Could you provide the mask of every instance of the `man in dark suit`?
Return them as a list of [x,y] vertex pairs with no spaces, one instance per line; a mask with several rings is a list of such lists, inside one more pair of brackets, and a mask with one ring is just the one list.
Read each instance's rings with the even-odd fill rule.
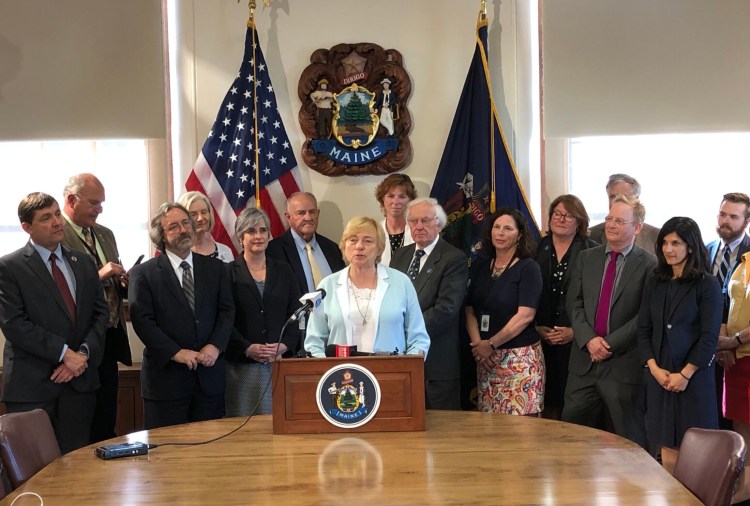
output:
[[644,222],[645,210],[636,199],[620,195],[614,198],[605,222],[606,245],[580,252],[573,269],[567,299],[567,306],[575,336],[570,356],[568,382],[566,387],[562,421],[596,427],[606,404],[616,433],[646,447],[644,372],[637,350],[637,317],[644,286],[653,273],[657,258],[633,244]]
[[426,408],[431,409],[461,409],[460,396],[460,367],[459,328],[460,314],[465,295],[468,275],[467,259],[465,254],[438,236],[447,221],[446,213],[434,198],[422,198],[411,201],[407,209],[406,219],[415,243],[401,248],[393,255],[390,266],[410,276],[417,292],[427,331],[430,337],[430,351],[425,362],[425,380]]
[[[606,185],[606,190],[610,206],[617,195],[621,194],[632,198],[639,199],[641,191],[641,185],[636,179],[626,174],[611,174]],[[643,223],[640,231],[636,237],[634,244],[654,255],[654,246],[658,236],[660,229],[649,224]],[[605,229],[606,223],[603,222],[599,224],[589,228],[589,239],[603,245],[606,241]]]
[[62,247],[64,218],[54,197],[41,193],[32,193],[22,200],[17,209],[22,228],[31,236],[26,246],[0,259],[0,326],[6,338],[3,360],[3,383],[2,396],[7,412],[21,412],[41,408],[49,414],[61,452],[66,453],[88,444],[91,424],[99,381],[97,370],[108,319],[108,311],[95,265],[85,253]]
[[109,320],[105,339],[102,359],[98,369],[100,387],[97,391],[96,407],[92,424],[90,442],[92,443],[115,437],[115,427],[117,416],[118,374],[118,361],[126,365],[132,365],[131,353],[126,328],[121,289],[127,289],[127,273],[120,263],[117,245],[112,231],[96,222],[105,199],[105,190],[100,181],[92,174],[78,174],[69,179],[63,191],[64,201],[63,215],[65,219],[63,245],[68,248],[84,251],[89,255],[97,266],[99,278],[103,285],[105,298],[109,308]]
[[189,422],[221,418],[224,413],[225,367],[224,355],[233,327],[235,310],[227,270],[220,260],[192,253],[191,249],[195,235],[195,226],[185,208],[175,203],[164,203],[150,223],[150,238],[162,254],[132,269],[130,276],[129,297],[131,317],[135,332],[145,345],[141,376],[146,429]]
[[[728,285],[732,275],[740,263],[743,254],[750,250],[750,237],[746,232],[750,219],[750,197],[743,193],[735,192],[725,194],[721,203],[717,221],[716,231],[720,238],[711,242],[707,246],[709,258],[711,262],[711,271],[719,280],[722,286],[723,300],[723,315],[722,322],[726,324],[729,308]],[[734,350],[718,350],[716,356],[718,366],[715,370],[718,408],[720,427],[728,430],[732,430],[732,422],[723,417],[724,369],[733,366],[735,361],[735,355]]]
[[290,265],[298,282],[302,293],[308,293],[314,291],[321,279],[346,267],[340,249],[336,243],[316,232],[320,213],[315,196],[307,192],[296,192],[287,199],[287,210],[285,214],[291,228],[283,234],[269,243],[266,254],[271,258],[284,262]]

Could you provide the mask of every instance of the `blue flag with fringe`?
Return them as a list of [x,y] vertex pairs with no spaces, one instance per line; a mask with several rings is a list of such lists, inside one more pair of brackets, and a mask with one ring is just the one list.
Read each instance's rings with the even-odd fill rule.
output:
[[507,206],[520,210],[526,218],[535,240],[539,240],[539,231],[530,209],[527,198],[522,188],[500,124],[491,92],[487,53],[487,21],[485,15],[480,15],[476,31],[476,47],[438,170],[432,187],[431,196],[437,199],[448,215],[448,222],[442,233],[445,240],[465,252],[473,260],[480,248],[486,220],[496,208]]

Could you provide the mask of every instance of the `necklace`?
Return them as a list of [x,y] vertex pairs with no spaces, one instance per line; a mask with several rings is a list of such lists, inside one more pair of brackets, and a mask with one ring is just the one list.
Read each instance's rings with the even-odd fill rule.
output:
[[495,280],[499,278],[515,259],[515,252],[505,266],[500,267],[496,267],[496,263],[494,260],[492,264],[491,275],[491,279]]
[[258,271],[266,268],[266,263],[264,263],[259,267],[255,268],[248,266],[249,270],[254,271]]
[[[372,296],[372,289],[356,289],[350,281],[349,283],[350,290],[355,302],[358,312],[362,318],[362,326],[366,325],[368,323],[367,319],[367,315],[369,311],[370,303]],[[363,312],[359,302],[361,298],[365,298],[367,301],[364,311]],[[362,295],[358,294],[358,290]]]

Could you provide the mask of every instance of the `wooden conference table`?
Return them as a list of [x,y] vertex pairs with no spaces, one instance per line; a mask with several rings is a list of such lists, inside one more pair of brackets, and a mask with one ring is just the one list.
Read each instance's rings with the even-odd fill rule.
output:
[[[152,505],[337,504],[396,504],[601,505],[701,504],[694,496],[635,444],[606,432],[548,420],[471,412],[427,412],[425,432],[273,435],[271,415],[254,417],[244,428],[226,438],[207,445],[186,447],[166,446],[154,449],[146,456],[107,461],[94,457],[93,446],[78,450],[53,462],[1,503],[8,504],[22,491],[34,491],[43,497],[45,506],[80,504],[105,505]],[[138,441],[154,443],[209,440],[238,426],[243,419],[233,418],[138,432],[113,441]],[[29,495],[18,499],[15,506],[38,505],[38,498]]]

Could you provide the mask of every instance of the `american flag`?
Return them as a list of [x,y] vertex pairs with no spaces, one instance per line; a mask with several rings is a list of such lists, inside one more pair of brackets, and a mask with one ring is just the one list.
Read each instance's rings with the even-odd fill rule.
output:
[[238,74],[224,98],[213,125],[185,185],[188,191],[199,191],[207,195],[213,206],[216,224],[212,234],[216,240],[238,250],[238,244],[233,232],[237,215],[247,206],[258,206],[270,216],[272,236],[282,235],[286,227],[284,215],[287,197],[302,188],[297,162],[278,110],[273,88],[254,24],[249,23],[246,35],[244,56]]

